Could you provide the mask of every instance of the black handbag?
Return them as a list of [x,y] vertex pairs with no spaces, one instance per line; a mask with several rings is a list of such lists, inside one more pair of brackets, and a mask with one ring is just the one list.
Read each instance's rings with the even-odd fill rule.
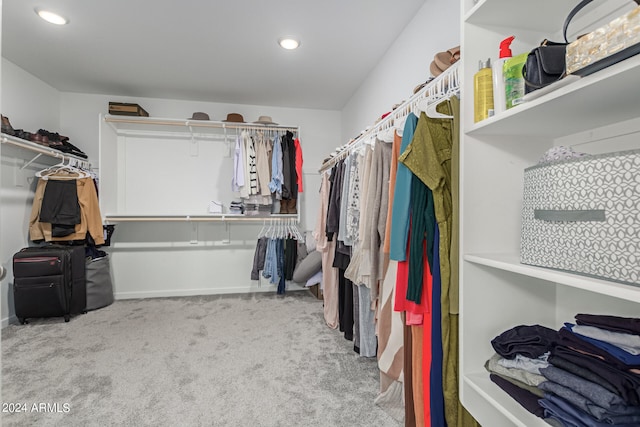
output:
[[544,40],[541,45],[533,49],[528,55],[522,71],[525,83],[525,94],[546,86],[559,80],[564,77],[566,66],[566,43],[560,43]]
[[579,11],[593,0],[581,0],[579,4],[572,9],[565,20],[563,27],[563,34],[565,42],[552,42],[546,39],[529,53],[522,71],[525,83],[525,94],[541,88],[560,80],[565,76],[566,66],[566,47],[569,43],[567,39],[567,29],[572,19]]

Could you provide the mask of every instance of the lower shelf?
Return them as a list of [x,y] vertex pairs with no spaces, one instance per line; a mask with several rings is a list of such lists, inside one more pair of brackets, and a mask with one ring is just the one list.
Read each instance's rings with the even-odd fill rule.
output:
[[520,263],[518,254],[468,254],[464,256],[464,260],[470,262],[495,268],[568,286],[621,299],[640,303],[640,286],[634,286],[570,273],[546,268],[527,265]]
[[488,371],[462,375],[463,399],[463,404],[480,423],[481,425],[494,427],[503,426],[534,427],[547,427],[550,425],[541,419],[530,413],[506,393],[490,380]]

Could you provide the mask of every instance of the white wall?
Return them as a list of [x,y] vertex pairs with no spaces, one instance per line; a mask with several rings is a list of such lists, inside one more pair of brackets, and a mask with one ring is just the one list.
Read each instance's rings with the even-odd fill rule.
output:
[[429,66],[435,54],[460,44],[460,5],[458,1],[440,0],[426,0],[424,5],[402,33],[389,49],[377,66],[369,75],[342,111],[342,144],[358,135],[363,129],[374,124],[377,118],[390,110],[394,104],[402,102],[412,96],[414,87],[426,81],[430,75]]
[[31,132],[36,132],[42,128],[53,132],[59,131],[60,121],[59,107],[60,103],[60,92],[22,69],[6,59],[2,58],[2,114],[9,118],[13,127],[24,129]]
[[[0,314],[4,328],[13,314],[12,283],[12,255],[20,249],[28,245],[28,223],[35,186],[34,173],[46,164],[58,163],[56,160],[40,158],[22,171],[22,165],[32,159],[36,154],[3,144],[1,161],[0,214],[0,261],[8,272],[0,287]],[[59,111],[60,95],[58,91],[6,60],[2,58],[1,101],[3,114],[9,118],[14,129],[21,128],[31,132],[36,132],[41,128],[56,132],[59,128]]]

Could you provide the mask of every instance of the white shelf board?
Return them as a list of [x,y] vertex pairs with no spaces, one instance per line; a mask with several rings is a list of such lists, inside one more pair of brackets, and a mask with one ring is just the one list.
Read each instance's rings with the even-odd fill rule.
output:
[[585,131],[585,122],[589,130],[640,117],[640,94],[637,89],[637,83],[640,79],[640,55],[636,55],[595,73],[581,78],[497,115],[472,125],[467,131],[467,135],[479,136],[504,135],[517,137],[521,136],[525,137],[534,134],[542,137],[557,138]]
[[529,412],[510,396],[490,380],[488,371],[476,372],[462,376],[462,381],[489,402],[500,412],[504,415],[518,427],[548,427],[547,423]]
[[196,120],[169,118],[146,117],[111,115],[104,115],[104,121],[113,127],[116,132],[120,134],[128,134],[141,132],[146,133],[152,132],[157,133],[186,133],[203,134],[212,133],[219,134],[226,129],[235,133],[237,129],[289,130],[297,131],[299,127],[289,126],[272,125],[267,126],[262,124]]
[[104,220],[109,223],[124,222],[216,222],[226,222],[230,221],[249,222],[260,222],[272,220],[294,219],[298,218],[297,214],[275,214],[268,216],[249,216],[241,214],[197,214],[193,215],[187,214],[109,214],[104,216]]
[[609,281],[541,267],[532,266],[520,263],[518,254],[468,254],[464,256],[464,260],[470,262],[491,267],[498,269],[536,278],[579,289],[625,300],[640,303],[640,285],[636,286]]
[[512,27],[525,30],[533,30],[551,34],[561,30],[565,18],[575,4],[571,2],[566,2],[554,0],[524,1],[511,1],[481,0],[463,16],[463,21],[468,24],[495,27]]
[[2,143],[7,144],[7,147],[14,147],[19,150],[41,154],[52,158],[63,159],[73,159],[78,160],[87,164],[90,164],[88,160],[79,156],[67,153],[45,146],[10,135],[2,133],[1,136]]

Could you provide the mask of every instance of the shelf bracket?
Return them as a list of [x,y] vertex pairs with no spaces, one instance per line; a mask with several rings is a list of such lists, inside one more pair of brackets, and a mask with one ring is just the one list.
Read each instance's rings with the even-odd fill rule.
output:
[[192,222],[190,217],[188,214],[186,217],[186,221],[190,224],[191,228],[190,233],[190,244],[197,244],[198,242],[198,223],[196,222]]
[[231,234],[229,222],[225,222],[227,221],[223,222],[225,223],[226,239],[223,239],[221,243],[225,245],[229,245],[231,242],[231,238],[230,234]]
[[23,170],[40,157],[42,156],[42,153],[39,153],[29,161],[24,164],[20,169],[21,170]]
[[232,158],[233,156],[233,151],[235,148],[229,140],[228,137],[227,128],[224,122],[222,125],[224,136],[223,135],[225,146],[226,144],[226,153],[225,158]]
[[197,157],[199,154],[199,146],[194,134],[193,128],[187,121],[187,125],[189,129],[191,136],[190,155],[193,157]]

